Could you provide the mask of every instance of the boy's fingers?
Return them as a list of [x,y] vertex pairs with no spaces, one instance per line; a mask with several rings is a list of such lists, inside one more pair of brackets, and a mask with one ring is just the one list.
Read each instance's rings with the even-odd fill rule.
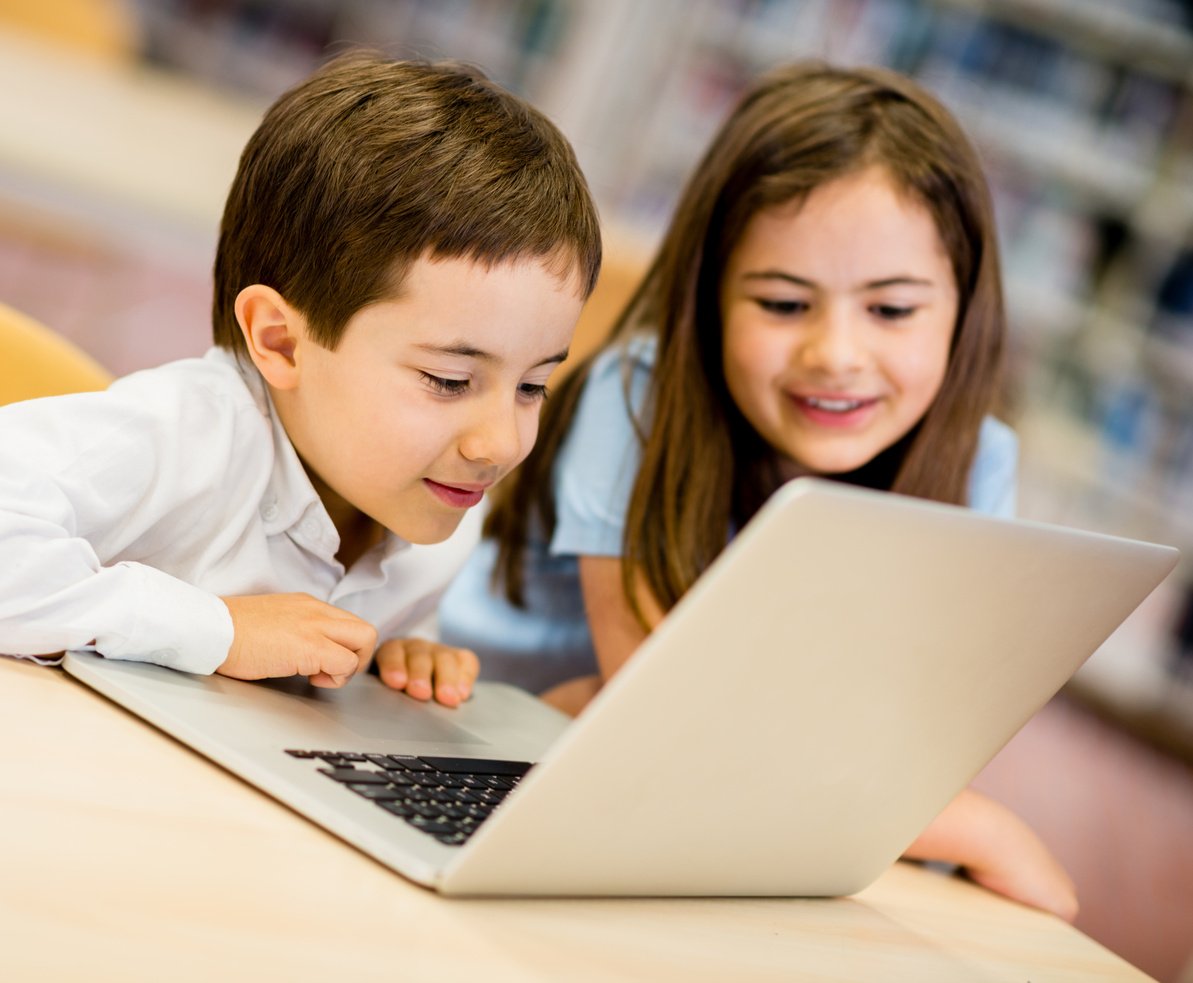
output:
[[377,651],[378,672],[383,682],[392,688],[404,690],[411,696],[420,700],[435,699],[448,706],[457,706],[470,695],[479,670],[479,659],[470,650],[449,648],[423,639],[388,640]]
[[379,676],[386,685],[400,690],[405,688],[408,678],[405,641],[399,640],[391,640],[380,647],[376,654]]
[[441,702],[450,706],[456,706],[471,694],[472,688],[479,671],[479,661],[474,652],[466,649],[441,649],[435,653],[435,697]]
[[406,642],[406,663],[408,678],[405,691],[415,699],[428,700],[433,696],[432,677],[435,666],[430,643],[415,638]]
[[313,648],[300,662],[295,671],[306,676],[314,685],[327,686],[340,686],[355,674],[358,663],[358,655],[354,651],[334,642],[324,639],[318,646]]
[[324,628],[325,636],[331,641],[353,653],[357,659],[350,672],[355,673],[366,667],[372,658],[377,645],[377,631],[372,625],[346,612],[339,612],[346,616],[331,618]]
[[463,672],[470,691],[472,685],[478,677],[480,668],[480,662],[478,657],[473,651],[466,649],[457,649],[461,662]]

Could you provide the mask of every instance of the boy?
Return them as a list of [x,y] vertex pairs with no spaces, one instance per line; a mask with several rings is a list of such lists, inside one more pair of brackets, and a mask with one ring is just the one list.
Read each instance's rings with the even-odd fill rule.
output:
[[316,685],[339,686],[376,656],[384,681],[417,697],[455,705],[468,696],[477,668],[473,654],[400,637],[427,615],[480,533],[475,505],[532,447],[548,374],[562,359],[600,264],[599,230],[593,204],[569,144],[545,117],[472,70],[450,65],[392,62],[367,52],[336,58],[273,105],[242,155],[222,221],[215,266],[214,347],[207,355],[131,375],[104,392],[18,403],[0,412],[0,653],[51,660],[65,648],[245,679],[304,674]]

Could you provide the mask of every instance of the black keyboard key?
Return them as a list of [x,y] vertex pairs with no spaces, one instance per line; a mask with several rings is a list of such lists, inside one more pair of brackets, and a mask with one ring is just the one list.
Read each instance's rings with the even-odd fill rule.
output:
[[521,776],[532,768],[530,763],[500,760],[429,756],[422,756],[421,760],[435,770],[450,773],[485,775],[502,775]]
[[419,757],[405,755],[289,749],[287,753],[296,758],[319,759],[328,766],[317,770],[410,824],[447,845],[463,844],[531,767],[530,763],[503,760],[431,756]]
[[347,784],[347,788],[362,796],[376,801],[385,800],[402,800],[404,796],[404,791],[387,786],[372,784]]
[[390,767],[418,772],[430,771],[435,770],[432,766],[415,756],[403,755],[389,755],[387,759],[391,762]]
[[389,784],[389,778],[382,772],[375,772],[363,769],[347,768],[320,768],[319,771],[337,781],[345,783]]
[[453,834],[458,832],[453,824],[432,819],[425,819],[418,816],[414,816],[409,819],[410,824],[425,832],[435,834]]

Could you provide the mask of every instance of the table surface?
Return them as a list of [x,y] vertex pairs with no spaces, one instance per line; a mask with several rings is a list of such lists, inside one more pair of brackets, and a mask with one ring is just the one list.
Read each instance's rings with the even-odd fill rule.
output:
[[506,980],[780,980],[1051,981],[1146,980],[1150,978],[1063,922],[996,896],[959,879],[900,862],[863,893],[848,899],[689,899],[447,900],[414,885],[57,670],[0,658],[1,843],[0,977],[15,980],[291,980],[424,978]]

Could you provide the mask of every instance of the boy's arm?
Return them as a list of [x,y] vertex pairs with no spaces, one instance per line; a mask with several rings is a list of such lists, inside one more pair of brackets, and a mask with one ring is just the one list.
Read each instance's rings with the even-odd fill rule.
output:
[[151,567],[136,563],[105,564],[88,536],[90,530],[123,524],[132,529],[154,510],[144,500],[145,448],[126,438],[107,445],[100,438],[104,426],[89,431],[87,420],[94,398],[70,397],[77,405],[57,408],[54,400],[6,408],[0,430],[0,653],[32,657],[72,649],[91,649],[112,657],[152,661],[198,672],[210,672],[225,656],[232,637],[231,619],[220,599]]
[[[225,514],[225,503],[254,514],[273,465],[272,442],[258,408],[245,394],[192,383],[178,373],[158,371],[123,379],[107,392],[15,404],[0,413],[0,653],[36,657],[71,649],[90,649],[111,658],[151,662],[203,675],[214,671],[244,679],[305,674],[317,685],[338,686],[371,659],[377,636],[372,626],[354,615],[301,593],[222,598],[152,564],[156,555],[167,568],[185,567],[222,537],[240,536],[246,518]],[[120,555],[146,557],[146,562],[111,562]]]
[[233,621],[225,604],[214,595],[145,562],[116,562],[117,557],[165,555],[174,547],[178,528],[213,515],[212,491],[222,484],[242,498],[253,472],[234,438],[236,428],[258,410],[246,399],[237,404],[224,393],[184,385],[178,373],[149,372],[118,382],[108,391],[17,403],[0,411],[0,652],[27,657],[85,648],[115,658],[153,662],[197,673],[210,673],[227,657],[233,638]]

